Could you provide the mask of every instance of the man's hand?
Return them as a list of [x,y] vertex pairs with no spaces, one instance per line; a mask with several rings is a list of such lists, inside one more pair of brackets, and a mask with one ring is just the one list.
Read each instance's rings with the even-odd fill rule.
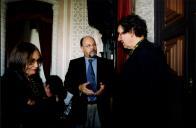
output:
[[84,83],[79,85],[79,90],[83,93],[89,96],[94,95],[96,94],[92,91],[94,90],[89,89],[88,86],[90,83],[88,82]]
[[95,95],[99,96],[100,95],[104,92],[105,88],[105,86],[101,81],[100,84],[100,88],[96,93],[95,91]]
[[34,106],[36,102],[34,102],[36,101],[29,98],[27,101],[27,105],[33,106],[33,104]]

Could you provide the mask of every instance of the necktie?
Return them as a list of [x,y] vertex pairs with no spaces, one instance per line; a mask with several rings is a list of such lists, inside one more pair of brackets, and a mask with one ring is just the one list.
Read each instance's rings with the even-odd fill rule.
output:
[[[95,93],[96,91],[96,85],[95,74],[93,70],[92,61],[94,60],[90,59],[89,60],[89,65],[87,71],[87,79],[90,83],[89,88],[93,90]],[[95,101],[96,99],[96,97],[94,96],[89,96],[88,99],[88,101]]]

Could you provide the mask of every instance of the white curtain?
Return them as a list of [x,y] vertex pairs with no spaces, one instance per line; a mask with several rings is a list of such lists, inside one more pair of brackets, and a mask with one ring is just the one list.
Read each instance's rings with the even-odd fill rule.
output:
[[[39,34],[37,30],[38,29],[32,29],[31,32],[30,42],[35,45],[37,46],[41,53],[40,43],[39,38]],[[41,77],[43,82],[47,81],[46,80],[43,68],[43,65],[41,65],[40,70],[40,77]]]

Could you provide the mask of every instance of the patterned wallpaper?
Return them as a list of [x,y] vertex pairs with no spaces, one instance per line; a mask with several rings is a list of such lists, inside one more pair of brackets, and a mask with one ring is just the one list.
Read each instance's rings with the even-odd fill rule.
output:
[[72,58],[76,58],[84,55],[83,54],[81,51],[80,47],[80,43],[79,43],[81,38],[86,35],[90,35],[94,37],[97,44],[98,50],[98,52],[102,51],[103,47],[101,38],[101,34],[99,33],[97,29],[91,27],[88,23],[87,6],[87,0],[72,0],[71,3],[71,16],[70,29],[71,33],[70,38],[70,50],[71,60]]
[[139,15],[146,20],[147,25],[148,29],[148,37],[146,38],[150,39],[148,40],[153,42],[154,40],[154,0],[135,0],[135,13]]

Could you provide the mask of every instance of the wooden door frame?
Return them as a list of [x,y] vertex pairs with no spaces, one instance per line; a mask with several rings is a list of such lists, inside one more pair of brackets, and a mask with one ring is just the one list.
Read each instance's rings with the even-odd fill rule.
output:
[[[188,25],[184,23],[187,23],[189,16],[189,3],[190,1],[185,0],[185,7],[184,18],[179,20],[176,24],[176,26],[174,27],[169,27],[164,28],[164,0],[157,0],[159,1],[154,1],[155,3],[154,2],[155,8],[154,6],[155,16],[155,40],[154,38],[155,42],[156,45],[161,47],[164,48],[164,40],[166,40],[172,37],[179,35],[183,33],[185,33],[185,51],[184,74],[183,79],[185,89],[186,88],[190,88],[187,86],[191,86],[189,84],[189,80],[191,76],[190,75],[190,68],[193,68],[191,67],[190,66],[189,49],[190,42],[189,38],[189,26],[186,26]],[[184,26],[182,27],[177,27],[179,26]],[[169,32],[171,34],[168,34]],[[175,30],[177,29],[178,31]],[[166,32],[167,34],[165,34]]]

